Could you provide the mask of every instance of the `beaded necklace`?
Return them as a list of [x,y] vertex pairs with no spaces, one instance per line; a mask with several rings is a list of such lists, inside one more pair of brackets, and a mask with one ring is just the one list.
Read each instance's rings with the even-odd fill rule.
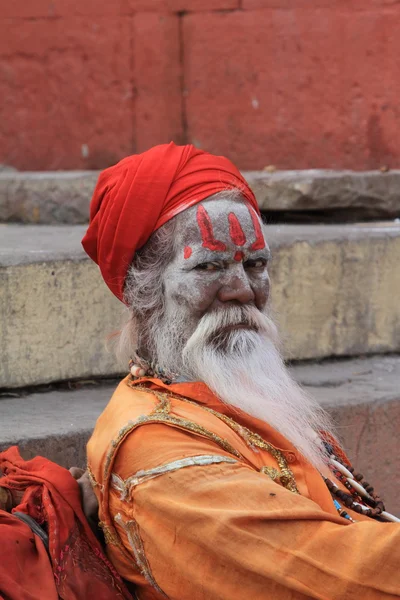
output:
[[346,465],[342,459],[335,454],[333,446],[327,442],[323,442],[329,459],[328,465],[333,474],[347,489],[348,493],[340,489],[335,483],[325,476],[323,478],[333,498],[335,506],[342,517],[354,521],[339,503],[336,498],[342,501],[344,505],[359,514],[362,514],[375,519],[400,523],[400,519],[389,513],[385,510],[385,506],[379,495],[374,492],[374,488],[366,481],[361,473],[355,473],[355,469],[350,465]]
[[[323,444],[328,458],[328,465],[334,477],[345,486],[348,492],[343,491],[329,478],[322,475],[324,481],[331,494],[335,506],[340,516],[350,521],[355,522],[339,502],[338,498],[345,507],[357,513],[379,520],[400,523],[400,519],[386,511],[383,500],[374,492],[374,488],[365,480],[362,474],[356,473],[352,465],[346,465],[343,459],[337,455],[338,453],[330,442],[323,440]],[[134,378],[140,378],[145,376],[159,378],[162,382],[169,384],[178,379],[178,375],[163,369],[156,364],[145,360],[135,353],[129,364],[130,375]]]
[[146,376],[147,377],[152,377],[160,379],[163,383],[169,384],[178,378],[177,374],[168,371],[160,367],[157,363],[148,361],[139,356],[136,351],[129,362],[129,370],[132,376],[138,378]]

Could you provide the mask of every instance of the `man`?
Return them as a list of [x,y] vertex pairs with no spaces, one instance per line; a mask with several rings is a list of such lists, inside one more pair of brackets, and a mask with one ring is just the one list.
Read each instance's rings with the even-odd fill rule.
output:
[[203,153],[192,146],[159,145],[141,155],[129,157],[101,174],[91,205],[90,224],[82,245],[99,265],[107,286],[129,307],[130,319],[121,334],[120,353],[131,357],[131,374],[121,382],[96,426],[88,447],[88,470],[99,505],[99,517],[109,557],[122,577],[135,584],[138,599],[300,599],[394,598],[400,596],[400,528],[396,518],[388,513],[373,488],[352,470],[334,438],[327,415],[291,379],[277,350],[277,333],[269,313],[268,247],[255,198],[239,172],[227,159]]

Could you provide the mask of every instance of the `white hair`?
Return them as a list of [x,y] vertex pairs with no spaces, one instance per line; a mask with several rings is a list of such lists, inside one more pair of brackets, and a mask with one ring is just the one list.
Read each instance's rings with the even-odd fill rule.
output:
[[[223,309],[204,314],[194,332],[188,330],[185,314],[170,308],[164,294],[164,273],[175,252],[175,234],[183,216],[178,215],[155,232],[144,247],[136,255],[128,273],[125,286],[125,300],[129,308],[130,316],[120,335],[117,351],[126,366],[127,359],[137,350],[144,347],[148,355],[143,357],[156,363],[165,370],[177,373],[191,381],[202,381],[225,403],[238,408],[255,417],[267,422],[284,436],[314,465],[321,469],[325,456],[318,432],[325,431],[332,435],[330,419],[316,401],[305,393],[292,378],[280,354],[277,329],[267,308],[263,313],[254,306],[236,306],[228,305]],[[239,324],[247,324],[248,328],[231,328]]]
[[[182,353],[183,373],[190,380],[201,380],[225,403],[232,405],[257,418],[267,422],[289,440],[314,465],[321,468],[325,460],[325,453],[318,434],[323,431],[332,435],[330,419],[316,400],[306,394],[292,378],[280,354],[277,329],[270,317],[253,306],[229,306],[223,310],[205,314],[200,321],[195,331],[184,346]],[[235,329],[226,331],[226,327],[248,323],[249,329]]]
[[142,248],[136,253],[127,275],[124,290],[124,299],[129,311],[128,320],[122,328],[116,347],[116,353],[119,361],[125,368],[129,359],[137,349],[143,338],[150,344],[149,353],[156,333],[157,326],[164,313],[165,304],[164,299],[163,272],[173,256],[174,248],[175,231],[177,224],[177,219],[172,219],[156,231]]

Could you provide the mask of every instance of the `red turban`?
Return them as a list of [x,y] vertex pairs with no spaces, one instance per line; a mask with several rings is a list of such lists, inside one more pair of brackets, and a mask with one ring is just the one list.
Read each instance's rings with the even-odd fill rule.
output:
[[86,252],[99,266],[103,277],[110,290],[122,301],[125,277],[136,251],[144,245],[152,233],[177,214],[216,193],[228,189],[238,188],[249,203],[259,212],[256,200],[250,188],[236,167],[226,158],[209,154],[196,148],[192,145],[178,146],[172,143],[156,146],[141,154],[129,156],[101,173],[90,206],[90,223],[82,244]]

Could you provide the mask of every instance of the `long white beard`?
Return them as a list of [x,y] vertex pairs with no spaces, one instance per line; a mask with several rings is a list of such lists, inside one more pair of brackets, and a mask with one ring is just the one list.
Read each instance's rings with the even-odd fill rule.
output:
[[[321,469],[326,461],[318,432],[323,431],[331,432],[332,427],[329,418],[317,402],[306,394],[291,377],[277,348],[278,337],[276,328],[272,320],[254,307],[238,307],[232,306],[205,315],[185,345],[181,344],[184,324],[179,318],[168,319],[168,326],[158,330],[157,348],[158,362],[192,381],[202,381],[224,402],[268,423],[288,439],[310,463]],[[252,329],[237,329],[226,331],[226,327],[242,323],[248,323]]]

